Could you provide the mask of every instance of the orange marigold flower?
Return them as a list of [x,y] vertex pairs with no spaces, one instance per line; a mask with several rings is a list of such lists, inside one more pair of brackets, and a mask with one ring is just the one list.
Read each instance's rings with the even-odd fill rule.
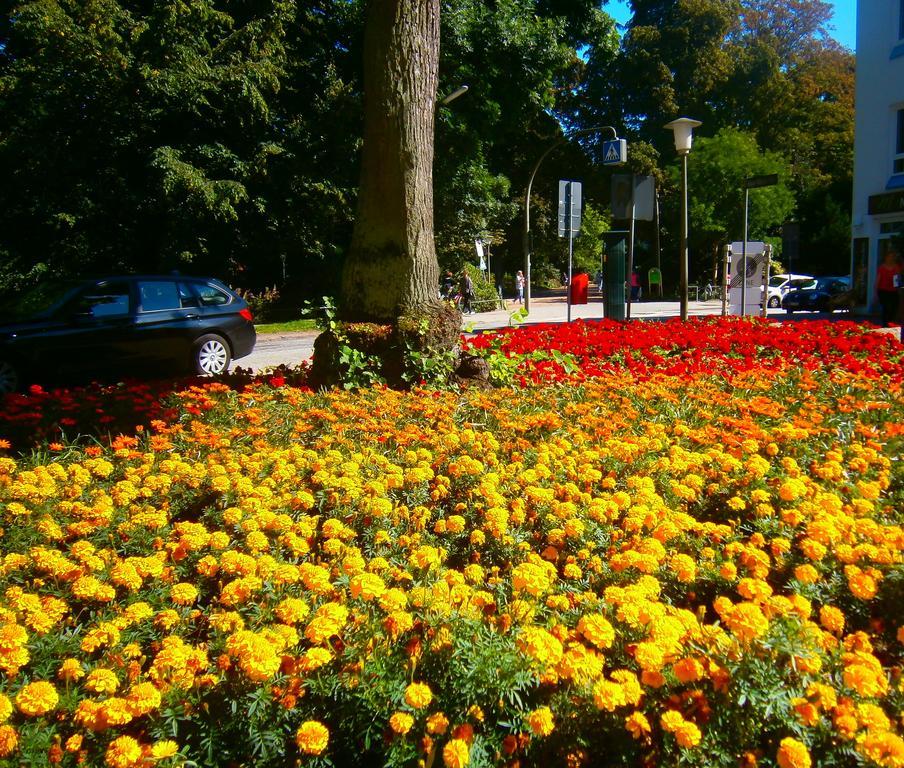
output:
[[299,749],[303,754],[314,755],[319,755],[326,749],[329,739],[329,732],[325,725],[317,721],[305,721],[297,730],[295,740]]
[[0,758],[5,758],[12,754],[18,748],[18,736],[16,731],[12,726],[6,725],[0,725]]
[[807,748],[802,742],[790,737],[785,737],[780,743],[777,755],[777,760],[780,768],[810,768],[811,764],[811,759]]
[[651,730],[651,726],[648,720],[644,714],[640,712],[634,712],[625,719],[625,727],[631,734],[634,739],[641,739],[644,735],[649,734]]
[[827,630],[835,634],[839,634],[844,630],[845,622],[845,617],[842,611],[833,606],[826,605],[821,607],[819,612],[820,620],[820,624]]

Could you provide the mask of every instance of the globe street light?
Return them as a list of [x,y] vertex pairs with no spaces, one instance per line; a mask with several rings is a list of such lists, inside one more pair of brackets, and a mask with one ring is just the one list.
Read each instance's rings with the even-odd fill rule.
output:
[[682,321],[686,321],[688,317],[688,247],[687,243],[688,231],[688,193],[687,170],[687,156],[691,150],[693,138],[693,129],[703,124],[699,121],[688,118],[679,118],[667,124],[665,128],[673,131],[676,150],[682,159],[682,189],[680,263],[680,314]]

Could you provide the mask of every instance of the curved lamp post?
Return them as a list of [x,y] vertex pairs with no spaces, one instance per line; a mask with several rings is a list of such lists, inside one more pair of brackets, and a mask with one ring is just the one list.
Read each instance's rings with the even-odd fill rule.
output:
[[531,285],[531,275],[530,212],[530,200],[532,184],[542,162],[552,151],[576,137],[604,131],[611,131],[613,139],[619,138],[614,127],[608,126],[600,126],[581,130],[562,137],[544,151],[536,163],[530,176],[525,195],[525,215],[523,235],[525,291],[524,300],[524,308],[528,313],[530,309]]
[[665,128],[673,131],[676,150],[682,159],[682,186],[681,225],[681,240],[679,257],[680,275],[680,315],[682,321],[686,321],[688,317],[688,194],[687,167],[687,158],[692,146],[694,128],[699,127],[702,123],[696,120],[688,118],[679,118],[667,124]]

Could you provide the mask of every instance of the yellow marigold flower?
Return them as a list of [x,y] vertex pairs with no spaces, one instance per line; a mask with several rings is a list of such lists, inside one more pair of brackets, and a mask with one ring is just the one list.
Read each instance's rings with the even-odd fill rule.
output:
[[819,573],[813,565],[805,564],[795,568],[794,573],[796,579],[802,583],[807,584],[815,583],[819,578]]
[[173,585],[170,590],[170,599],[177,605],[185,606],[190,605],[198,598],[198,591],[196,587],[191,584],[183,582]]
[[904,763],[904,738],[889,730],[881,730],[877,732],[868,732],[858,739],[857,748],[860,753],[876,764],[885,768],[900,768]]
[[72,753],[77,752],[81,749],[83,742],[83,736],[80,734],[76,734],[71,736],[65,741],[64,746],[65,751]]
[[457,738],[449,741],[442,750],[443,761],[446,768],[463,768],[468,765],[470,758],[469,747],[466,741]]
[[844,630],[845,622],[845,617],[842,611],[833,606],[824,605],[820,609],[820,624],[827,630],[835,634],[840,634]]
[[305,619],[309,613],[309,607],[304,601],[298,598],[288,597],[280,602],[273,611],[282,623],[289,625],[294,625],[299,623]]
[[534,735],[543,737],[547,736],[553,732],[555,725],[554,718],[551,709],[547,706],[543,706],[527,714],[527,721],[531,731]]
[[159,707],[161,703],[161,695],[158,689],[151,682],[141,682],[136,684],[131,688],[126,696],[127,707],[130,713],[135,717],[140,717],[153,711]]
[[326,726],[318,721],[311,720],[301,724],[296,733],[295,741],[299,749],[303,754],[314,755],[319,755],[326,749],[329,739],[329,732]]
[[723,617],[727,626],[740,641],[747,643],[761,636],[767,632],[769,627],[769,622],[758,605],[748,602],[743,602],[731,607]]
[[356,575],[351,579],[349,585],[352,598],[360,598],[366,601],[377,599],[386,591],[386,585],[382,578],[376,574],[372,573],[361,573]]
[[609,680],[601,679],[595,684],[592,691],[595,705],[602,710],[612,712],[619,707],[627,704],[625,694],[622,686]]
[[445,734],[449,724],[448,718],[441,712],[430,714],[426,721],[426,729],[429,734],[438,735]]
[[15,699],[18,710],[28,716],[38,716],[43,715],[55,709],[59,701],[59,697],[55,688],[51,683],[44,681],[37,681],[25,685],[17,694]]
[[143,761],[143,752],[141,744],[136,740],[129,736],[120,736],[111,742],[106,750],[105,759],[105,764],[110,768],[132,768],[140,765]]
[[582,617],[579,621],[577,627],[577,631],[589,642],[601,649],[606,649],[610,647],[614,641],[615,637],[615,632],[613,627],[607,619],[600,614],[590,614]]
[[700,742],[702,735],[698,727],[692,722],[685,720],[681,713],[675,710],[669,710],[661,716],[660,721],[663,730],[674,735],[679,746],[686,748],[691,748],[696,746]]
[[301,658],[301,667],[303,672],[311,672],[316,670],[330,662],[334,656],[330,650],[319,647],[309,648]]
[[12,713],[13,709],[12,703],[8,697],[1,693],[0,694],[0,724],[5,723],[9,718]]
[[170,740],[164,740],[153,743],[150,751],[152,759],[156,760],[160,760],[172,757],[178,754],[179,745],[174,741]]
[[657,643],[645,641],[637,644],[635,651],[635,661],[642,670],[647,671],[659,671],[665,663],[665,656],[662,648]]
[[85,683],[85,687],[92,692],[102,694],[111,694],[115,693],[119,686],[119,681],[115,673],[111,670],[103,668],[98,668],[89,673]]
[[9,756],[15,752],[18,746],[18,736],[16,731],[12,726],[6,725],[0,725],[0,758],[4,758]]
[[407,686],[404,697],[407,704],[415,709],[422,709],[428,707],[433,699],[433,694],[430,688],[427,684],[415,682]]
[[398,711],[392,714],[389,720],[390,727],[396,734],[403,735],[407,733],[412,727],[415,719],[408,713]]
[[785,737],[780,743],[777,755],[777,761],[780,768],[810,768],[811,764],[811,759],[807,748],[802,742],[790,737]]
[[625,719],[625,727],[631,734],[634,739],[641,739],[644,735],[649,734],[651,730],[651,726],[648,720],[644,714],[640,712],[634,712]]
[[675,573],[678,580],[683,583],[692,583],[696,578],[696,564],[692,558],[685,554],[677,554],[670,560],[670,566]]

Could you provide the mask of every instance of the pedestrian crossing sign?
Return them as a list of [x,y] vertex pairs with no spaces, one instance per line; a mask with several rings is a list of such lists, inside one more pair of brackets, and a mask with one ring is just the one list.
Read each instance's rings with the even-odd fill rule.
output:
[[614,139],[604,143],[603,148],[603,164],[608,166],[611,165],[619,165],[624,164],[627,160],[627,143],[625,139]]

